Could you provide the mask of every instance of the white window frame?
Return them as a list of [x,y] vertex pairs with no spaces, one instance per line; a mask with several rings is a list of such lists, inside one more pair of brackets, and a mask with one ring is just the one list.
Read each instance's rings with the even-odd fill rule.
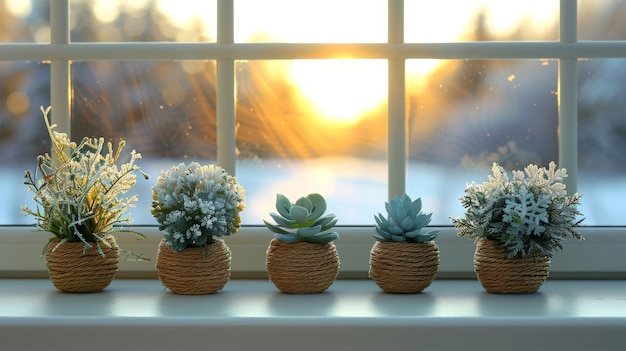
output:
[[[70,134],[71,90],[70,70],[72,61],[133,60],[217,60],[217,163],[232,174],[236,174],[235,97],[235,73],[234,64],[236,60],[310,59],[334,59],[338,53],[349,53],[353,59],[388,59],[389,88],[388,93],[388,193],[390,198],[405,191],[407,166],[407,149],[405,113],[405,60],[411,59],[558,59],[559,165],[568,169],[567,188],[574,193],[577,185],[577,60],[584,58],[626,58],[626,41],[577,41],[577,2],[573,0],[560,0],[560,37],[559,41],[415,43],[404,43],[404,1],[388,0],[388,41],[384,43],[313,44],[291,43],[234,43],[233,0],[217,0],[218,33],[216,43],[74,43],[69,41],[69,0],[51,0],[50,10],[51,42],[47,44],[0,44],[0,61],[51,61],[51,103],[55,111],[52,118],[59,131]],[[583,278],[626,277],[626,266],[622,253],[626,245],[623,227],[583,227],[582,231],[588,240],[581,242],[567,242],[564,251],[554,256],[552,276]],[[39,255],[47,237],[45,233],[32,234],[33,227],[0,226],[0,276],[37,276],[45,274],[45,268]],[[272,235],[261,226],[246,226],[235,236],[228,239],[233,255],[233,276],[249,277],[264,275],[265,249]],[[342,263],[341,273],[343,277],[367,277],[369,251],[373,243],[372,227],[339,227],[340,239],[337,243]],[[441,253],[440,277],[460,278],[473,275],[473,242],[457,237],[453,227],[443,227],[437,240]],[[119,238],[121,244],[154,259],[158,242],[162,236],[156,227],[136,227],[149,238],[137,243],[131,239]],[[132,277],[155,276],[154,264],[123,263],[119,275]]]

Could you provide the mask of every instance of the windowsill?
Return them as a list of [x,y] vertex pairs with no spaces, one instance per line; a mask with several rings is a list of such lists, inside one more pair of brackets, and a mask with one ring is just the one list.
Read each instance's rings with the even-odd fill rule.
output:
[[620,349],[626,341],[626,280],[548,280],[537,294],[526,295],[494,295],[486,293],[476,280],[437,280],[420,295],[395,295],[382,293],[372,280],[338,280],[324,294],[306,295],[289,295],[280,293],[268,280],[231,280],[219,294],[200,296],[181,296],[165,291],[158,280],[135,280],[117,279],[104,292],[96,294],[67,294],[56,291],[47,279],[0,279],[0,338],[2,346],[15,350],[232,350],[429,350],[585,350]]

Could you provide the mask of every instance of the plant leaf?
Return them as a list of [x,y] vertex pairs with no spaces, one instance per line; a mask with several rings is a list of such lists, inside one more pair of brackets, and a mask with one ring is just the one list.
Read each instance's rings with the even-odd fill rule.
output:
[[290,217],[290,213],[289,211],[292,206],[292,205],[289,199],[285,196],[281,194],[277,194],[276,203],[276,208],[280,215],[286,218],[292,218]]
[[320,233],[321,227],[322,226],[315,226],[313,227],[307,227],[298,229],[297,233],[298,233],[299,236],[304,237],[308,237],[313,236],[319,233]]
[[280,234],[275,234],[274,238],[283,242],[287,243],[291,243],[299,241],[298,237],[296,235]]
[[324,231],[327,230],[331,228],[337,223],[338,219],[333,214],[329,214],[329,215],[319,218],[310,225],[313,226],[319,225],[323,228],[320,230]]
[[388,223],[388,221],[383,215],[379,213],[379,214],[374,216],[377,226],[382,227],[386,227]]
[[391,237],[394,242],[404,242],[406,241],[406,237],[405,237],[401,235],[392,235],[392,237]]
[[421,212],[422,206],[421,198],[417,198],[416,200],[412,202],[411,206],[413,214],[411,215],[416,216]]
[[391,201],[389,202],[385,202],[385,207],[388,215],[387,217],[388,221],[390,221],[394,223],[397,223],[397,219],[395,209],[395,203]]
[[414,226],[414,222],[412,218],[407,216],[403,218],[401,223],[400,224],[401,229],[406,232],[406,231],[410,231],[413,227]]
[[[276,233],[285,234],[289,234],[289,232],[279,227],[264,220],[263,221],[268,229],[273,232]],[[159,229],[162,230],[163,230],[160,225]]]
[[294,205],[303,207],[303,208],[307,209],[308,212],[311,212],[314,206],[311,200],[306,197],[301,197],[296,201]]
[[290,212],[290,217],[294,220],[297,225],[307,225],[307,220],[309,215],[309,211],[305,208],[300,206],[295,205],[291,207]]
[[375,230],[377,234],[374,234],[375,239],[377,237],[383,239],[383,241],[391,241],[392,234],[386,231],[384,228],[380,227],[375,227]]
[[291,219],[284,218],[279,215],[275,213],[272,212],[268,214],[276,221],[276,222],[279,226],[283,226],[288,227],[293,226],[295,223],[295,221]]
[[315,220],[322,216],[327,209],[327,204],[323,196],[317,193],[312,193],[306,197],[311,201],[312,205],[311,213],[310,214],[308,220]]

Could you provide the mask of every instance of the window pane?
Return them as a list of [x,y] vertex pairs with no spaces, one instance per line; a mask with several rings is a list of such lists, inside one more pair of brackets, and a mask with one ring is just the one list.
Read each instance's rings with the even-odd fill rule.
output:
[[[462,216],[463,209],[458,199],[463,193],[466,183],[472,181],[481,182],[485,180],[492,162],[498,162],[508,170],[521,168],[530,163],[545,165],[558,159],[557,127],[558,115],[556,90],[557,89],[557,61],[476,61],[442,61],[426,80],[421,76],[408,75],[411,88],[409,111],[409,166],[407,190],[415,197],[422,196],[426,212],[433,212],[433,224],[450,224],[449,216]],[[418,60],[410,60],[408,67],[421,65]]]
[[578,12],[579,16],[578,23],[578,28],[579,40],[624,40],[626,37],[626,1],[622,0],[583,0],[578,2]]
[[136,0],[132,1],[114,0],[70,0],[71,40],[77,42],[133,42],[156,41],[197,42],[215,41],[216,33],[216,0],[186,1],[182,5],[180,0]]
[[405,0],[405,42],[435,42],[468,41],[529,40],[558,40],[558,18],[559,0],[535,0],[517,1],[485,0],[466,0],[462,1],[452,0],[426,1],[416,0]]
[[296,42],[300,43],[329,42],[337,43],[360,42],[385,42],[387,38],[387,0],[300,0],[296,1],[290,0],[236,0],[234,4],[235,18],[235,42]]
[[30,219],[24,217],[20,210],[20,205],[28,203],[33,194],[27,192],[27,187],[22,185],[25,170],[32,169],[36,166],[36,156],[44,152],[49,152],[50,144],[46,137],[44,124],[38,107],[50,105],[50,95],[49,91],[50,77],[50,65],[38,63],[14,62],[0,62],[0,165],[0,193],[4,199],[0,203],[0,224],[30,223]]
[[623,83],[626,78],[626,59],[596,59],[579,62],[579,149],[579,192],[584,194],[582,211],[587,218],[585,223],[591,225],[626,225],[626,218],[624,208],[618,201],[626,197],[626,117],[624,112],[626,108],[626,88]]
[[[239,158],[236,176],[247,192],[246,210],[241,217],[244,224],[259,224],[272,208],[276,194],[280,192],[293,198],[317,191],[326,196],[331,210],[339,216],[342,224],[369,223],[374,212],[386,198],[386,86],[386,65],[385,61],[313,61],[237,62],[237,142]],[[213,63],[184,62],[180,63],[163,62],[97,62],[73,64],[74,101],[73,136],[102,135],[113,140],[123,138],[144,157],[139,165],[154,178],[148,182],[139,180],[136,187],[141,199],[132,211],[135,225],[155,222],[149,213],[150,188],[160,171],[180,162],[216,163],[215,76]],[[369,196],[357,206],[354,199],[365,192]],[[185,67],[195,68],[195,73],[186,72]]]
[[175,159],[203,158],[212,159],[216,158],[215,134],[215,63],[211,61],[151,62],[110,62],[79,62],[72,65],[74,100],[72,123],[72,137],[78,140],[83,136],[103,136],[112,140],[124,138],[146,158]]
[[43,43],[50,43],[49,12],[50,3],[46,0],[5,0],[0,6],[0,43],[36,42]]
[[298,61],[259,61],[237,62],[237,106],[239,166],[237,176],[246,189],[247,200],[245,217],[252,223],[258,224],[274,207],[276,193],[283,193],[292,200],[312,192],[319,192],[327,198],[329,210],[338,216],[340,224],[372,224],[375,212],[384,210],[384,202],[387,196],[386,135],[386,64],[385,60],[333,61],[302,60]]
[[72,65],[74,92],[74,102],[72,124],[72,139],[79,140],[84,136],[102,136],[113,141],[123,138],[127,141],[126,153],[135,148],[144,158],[136,163],[152,177],[148,182],[139,177],[133,192],[140,194],[136,208],[130,209],[135,224],[156,224],[150,213],[151,188],[161,171],[181,162],[216,163],[215,62],[182,61],[178,62],[99,62],[77,63]]

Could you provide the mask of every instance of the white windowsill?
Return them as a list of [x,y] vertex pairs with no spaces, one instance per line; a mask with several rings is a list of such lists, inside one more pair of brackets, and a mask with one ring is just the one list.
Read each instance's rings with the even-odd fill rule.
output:
[[324,294],[304,295],[281,294],[268,280],[231,280],[219,294],[200,296],[178,296],[164,290],[158,280],[115,280],[104,292],[96,294],[67,294],[56,291],[47,279],[0,279],[0,349],[23,350],[228,350],[523,350],[620,350],[626,342],[626,280],[548,280],[536,295],[494,295],[486,293],[476,280],[437,280],[420,295],[395,295],[382,293],[372,280],[338,280]]

